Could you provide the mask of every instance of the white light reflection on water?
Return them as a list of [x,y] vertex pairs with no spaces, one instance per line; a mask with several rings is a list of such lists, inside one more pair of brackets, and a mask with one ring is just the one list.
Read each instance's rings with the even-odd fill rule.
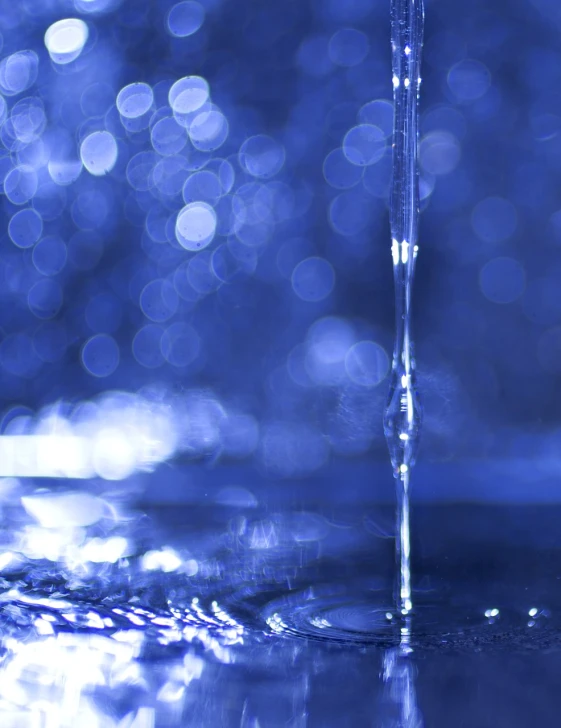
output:
[[418,707],[415,682],[416,674],[416,668],[409,654],[401,647],[385,652],[383,667],[383,678],[385,685],[385,707],[387,714],[381,725],[388,728],[423,728],[424,722]]
[[[125,728],[154,726],[156,717],[170,725],[184,725],[182,715],[185,707],[191,705],[194,698],[192,683],[199,681],[210,662],[227,664],[233,661],[231,646],[243,644],[244,629],[215,601],[206,609],[195,598],[184,608],[176,608],[164,613],[128,605],[110,610],[66,601],[59,598],[34,597],[12,589],[3,595],[4,627],[4,657],[0,672],[0,719],[2,726],[54,728]],[[151,658],[160,648],[165,661],[153,663]],[[25,608],[28,619],[27,629],[22,629],[22,616]],[[169,654],[170,645],[175,645],[181,649]],[[80,631],[67,631],[68,626]]]

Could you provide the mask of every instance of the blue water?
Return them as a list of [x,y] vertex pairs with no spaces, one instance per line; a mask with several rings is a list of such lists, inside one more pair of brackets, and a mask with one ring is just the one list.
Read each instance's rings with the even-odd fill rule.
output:
[[[266,3],[238,0],[23,0],[0,4],[0,517],[0,726],[8,728],[412,728],[558,726],[561,657],[561,599],[559,575],[557,383],[559,368],[558,242],[561,216],[555,194],[559,159],[558,57],[559,13],[557,0],[429,5],[421,121],[417,118],[422,22],[419,2],[373,3],[369,0]],[[426,405],[423,460],[414,471],[411,529],[407,496],[420,430],[410,316],[420,206],[426,211],[416,287],[420,387]],[[387,242],[393,238],[397,333],[393,358],[392,284]],[[388,437],[401,510],[396,534],[394,497],[384,434]],[[396,604],[394,549],[396,535],[402,564]],[[385,433],[382,423],[388,384],[391,393]]]
[[[393,603],[393,505],[370,504],[360,508],[312,503],[298,507],[288,504],[273,511],[238,502],[234,505],[151,508],[150,518],[138,511],[122,523],[106,518],[91,526],[47,528],[14,520],[2,554],[0,695],[3,725],[163,726],[383,726],[449,726],[460,704],[469,725],[485,725],[486,715],[497,715],[509,725],[524,727],[536,706],[535,688],[522,693],[518,686],[540,674],[539,704],[544,726],[556,712],[555,674],[561,654],[561,595],[556,567],[559,551],[558,510],[550,507],[416,506],[413,533],[413,596],[415,603],[409,644],[413,652],[404,657],[400,622]],[[78,517],[68,504],[58,510],[69,519]]]

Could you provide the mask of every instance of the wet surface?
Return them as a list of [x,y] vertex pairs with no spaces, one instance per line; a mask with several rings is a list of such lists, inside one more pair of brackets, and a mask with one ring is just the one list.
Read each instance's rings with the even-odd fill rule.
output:
[[[413,610],[407,649],[403,649],[403,623],[393,606],[393,507],[373,504],[361,508],[325,507],[262,509],[237,496],[236,505],[151,508],[148,516],[138,509],[124,521],[102,519],[85,527],[67,528],[20,523],[2,553],[0,708],[3,726],[93,726],[97,728],[238,727],[431,727],[555,726],[560,702],[557,682],[561,659],[561,569],[558,507],[469,506],[415,506],[413,525]],[[76,503],[67,498],[61,516],[77,518]],[[59,537],[59,554],[48,552]],[[42,538],[46,558],[36,553]]]

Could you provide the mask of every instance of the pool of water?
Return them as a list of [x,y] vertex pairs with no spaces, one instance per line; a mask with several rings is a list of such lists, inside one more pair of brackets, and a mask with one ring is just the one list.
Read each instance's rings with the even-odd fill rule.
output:
[[416,504],[413,510],[413,611],[407,623],[394,608],[393,504],[368,503],[361,506],[277,499],[276,507],[260,507],[241,486],[223,492],[222,503],[134,507],[123,517],[76,525],[79,511],[75,502],[45,498],[35,509],[35,522],[6,511],[1,566],[0,620],[2,625],[0,679],[1,724],[6,727],[165,728],[175,726],[203,728],[349,727],[414,728],[555,726],[561,701],[557,685],[561,659],[561,508],[557,506],[450,505]]

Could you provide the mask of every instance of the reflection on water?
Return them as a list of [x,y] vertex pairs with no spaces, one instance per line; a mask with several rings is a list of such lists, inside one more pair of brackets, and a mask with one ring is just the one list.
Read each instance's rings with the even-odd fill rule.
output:
[[416,688],[415,684],[416,670],[410,651],[401,647],[389,650],[384,654],[384,666],[383,677],[387,702],[388,716],[384,720],[383,728],[423,728],[423,720],[417,704]]
[[354,728],[451,728],[460,703],[470,725],[486,725],[484,715],[506,713],[509,726],[525,728],[537,699],[531,690],[522,695],[517,687],[542,674],[539,701],[544,726],[557,703],[556,676],[561,667],[560,582],[556,577],[558,512],[525,508],[419,507],[415,525],[414,606],[411,624],[404,624],[393,608],[391,505],[352,509],[324,507],[261,509],[248,487],[231,484],[211,507],[152,507],[147,514],[105,487],[55,492],[6,479],[3,484],[3,526],[0,544],[0,725],[10,728]]

